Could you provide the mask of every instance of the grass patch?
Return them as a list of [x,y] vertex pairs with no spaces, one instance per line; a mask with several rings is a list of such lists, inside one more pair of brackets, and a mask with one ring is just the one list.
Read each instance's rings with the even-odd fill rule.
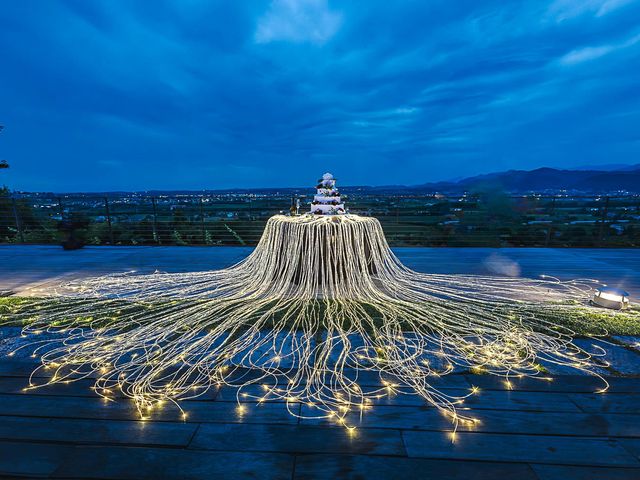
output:
[[[115,326],[123,318],[129,318],[143,312],[151,314],[156,311],[179,309],[209,300],[202,300],[157,301],[145,303],[122,300],[81,300],[70,298],[55,298],[13,297],[0,297],[0,326],[24,326],[36,320],[40,312],[71,312],[86,302],[91,302],[93,314],[89,315],[85,311],[79,317],[71,313],[69,318],[75,325],[96,328]],[[571,330],[580,336],[597,335],[619,335],[640,336],[640,308],[636,306],[628,310],[618,311],[576,305],[574,308],[561,308],[557,310],[529,310],[525,312],[539,320],[546,321]],[[382,322],[382,318],[376,308],[370,304],[362,303],[360,307],[364,317],[370,317],[376,326]],[[322,316],[327,305],[324,301],[315,301],[307,307],[310,314]],[[270,323],[278,324],[283,311],[279,311],[272,318]],[[269,310],[269,306],[265,306],[261,311],[253,312],[252,317],[257,317]],[[526,324],[537,330],[544,331],[544,328],[537,329],[534,321]],[[54,326],[62,326],[66,322],[58,320]],[[350,325],[345,321],[341,328],[349,329]],[[137,325],[132,321],[131,329]]]
[[640,309],[637,307],[622,311],[608,310],[596,307],[592,308],[578,307],[576,309],[554,318],[557,323],[572,330],[579,335],[617,335],[640,336]]

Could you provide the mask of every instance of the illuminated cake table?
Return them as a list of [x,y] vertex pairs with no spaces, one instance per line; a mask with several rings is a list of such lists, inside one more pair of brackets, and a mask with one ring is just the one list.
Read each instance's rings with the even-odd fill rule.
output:
[[[47,340],[36,351],[45,367],[56,373],[48,384],[97,375],[96,393],[110,397],[116,389],[134,400],[143,418],[164,404],[199,396],[215,385],[237,385],[239,396],[257,401],[284,400],[296,416],[298,402],[307,403],[306,416],[330,416],[352,430],[360,416],[381,396],[397,393],[417,394],[451,416],[453,423],[474,420],[456,412],[455,405],[465,397],[440,391],[431,379],[461,368],[504,376],[539,376],[541,359],[589,372],[593,365],[588,354],[571,343],[571,332],[557,326],[555,320],[589,300],[590,283],[416,273],[403,265],[390,250],[378,220],[356,215],[311,215],[270,217],[258,246],[245,260],[225,270],[192,273],[107,276],[81,281],[53,299],[43,299],[36,310],[24,313],[30,318],[25,334],[46,330],[64,340],[63,346]],[[383,387],[366,387],[361,375],[380,375]]]

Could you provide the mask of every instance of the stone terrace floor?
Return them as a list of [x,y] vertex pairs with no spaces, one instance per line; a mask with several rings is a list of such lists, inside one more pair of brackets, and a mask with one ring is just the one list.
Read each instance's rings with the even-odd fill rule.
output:
[[[130,399],[107,402],[94,396],[90,380],[23,392],[34,364],[25,359],[0,358],[0,478],[29,477],[119,479],[207,478],[300,479],[460,479],[579,480],[640,479],[640,356],[632,347],[640,339],[618,338],[608,347],[612,369],[603,370],[612,386],[606,394],[593,393],[600,385],[595,377],[555,375],[552,382],[529,379],[514,380],[510,391],[499,378],[456,373],[436,380],[440,388],[460,394],[477,385],[481,392],[464,403],[470,414],[481,421],[470,430],[462,426],[452,444],[450,421],[415,396],[396,396],[383,399],[372,410],[365,412],[354,437],[331,421],[298,419],[288,414],[285,403],[247,404],[243,416],[237,414],[235,392],[228,387],[209,392],[198,400],[182,402],[188,414],[186,421],[171,407],[155,414],[151,421],[140,422]],[[141,271],[193,271],[220,268],[243,258],[251,249],[236,248],[134,247],[95,247],[69,253],[55,247],[4,247],[0,247],[0,289],[33,294],[70,278],[135,269]],[[543,273],[567,278],[592,277],[628,289],[637,300],[640,289],[640,253],[631,250],[487,249],[395,249],[402,261],[416,270],[443,273],[486,273],[534,276]],[[0,342],[11,342],[18,332],[0,328]],[[364,382],[375,386],[380,380],[373,375]],[[587,348],[594,340],[582,340]]]
[[[47,288],[63,281],[81,277],[134,270],[142,272],[151,272],[157,269],[165,272],[200,271],[223,268],[237,262],[249,254],[252,249],[247,247],[88,247],[75,251],[64,251],[59,246],[22,246],[0,245],[0,290],[12,290],[24,292],[37,287]],[[640,297],[640,250],[625,249],[477,248],[394,248],[394,252],[407,266],[421,272],[444,274],[486,274],[536,277],[543,274],[556,276],[563,279],[594,278],[629,291],[636,300]]]
[[[33,365],[4,360],[0,364],[0,475],[55,478],[136,479],[209,479],[213,478],[290,479],[441,479],[596,480],[640,478],[640,378],[611,378],[611,393],[593,394],[599,384],[593,377],[561,376],[551,382],[528,379],[516,380],[509,391],[497,377],[453,374],[438,381],[441,388],[456,394],[478,385],[480,393],[466,402],[470,414],[481,421],[476,427],[460,427],[452,444],[449,420],[414,396],[387,397],[364,415],[354,436],[330,421],[299,420],[288,413],[284,403],[246,404],[245,414],[237,414],[235,392],[229,388],[209,392],[200,399],[181,403],[188,415],[184,422],[176,408],[155,413],[152,421],[138,421],[131,400],[119,399],[111,403],[95,397],[85,381],[21,393]],[[293,409],[307,408],[296,404]],[[368,383],[376,384],[374,376]]]

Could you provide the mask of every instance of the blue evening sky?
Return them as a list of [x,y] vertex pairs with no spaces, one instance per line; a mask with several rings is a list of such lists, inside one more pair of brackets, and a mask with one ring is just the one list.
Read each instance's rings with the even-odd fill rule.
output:
[[560,168],[640,161],[640,0],[483,0],[349,1],[301,0],[248,1],[182,0],[24,0],[3,2],[0,11],[0,123],[6,126],[0,137],[0,159],[8,159],[12,168],[0,171],[0,181],[17,190],[80,191],[150,189],[190,189],[268,186],[312,186],[322,172],[330,170],[346,185],[415,184],[507,169]]

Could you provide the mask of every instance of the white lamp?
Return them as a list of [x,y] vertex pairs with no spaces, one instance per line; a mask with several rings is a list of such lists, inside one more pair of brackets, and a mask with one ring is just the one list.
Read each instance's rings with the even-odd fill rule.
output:
[[604,286],[597,289],[593,297],[592,302],[597,305],[607,308],[621,310],[629,307],[629,293],[623,290],[613,287]]

